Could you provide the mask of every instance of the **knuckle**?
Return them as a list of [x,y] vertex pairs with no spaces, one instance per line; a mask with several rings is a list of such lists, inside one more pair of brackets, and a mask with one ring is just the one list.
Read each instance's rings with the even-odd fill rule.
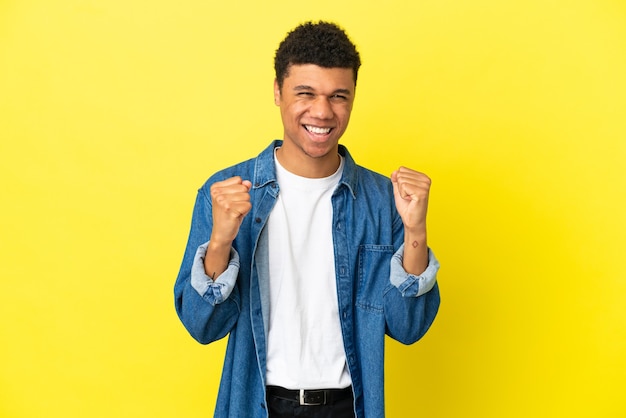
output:
[[224,207],[228,207],[229,205],[228,199],[222,194],[217,194],[214,198],[213,200],[220,206]]
[[214,197],[220,194],[221,194],[221,189],[217,184],[213,184],[210,188],[210,193],[212,197]]

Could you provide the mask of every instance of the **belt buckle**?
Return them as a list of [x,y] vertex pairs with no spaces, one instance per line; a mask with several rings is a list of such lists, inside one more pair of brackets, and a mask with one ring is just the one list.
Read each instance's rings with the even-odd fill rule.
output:
[[[325,405],[327,400],[326,397],[326,391],[322,390],[316,391],[305,391],[304,389],[300,389],[299,392],[299,402],[301,406],[314,406]],[[305,392],[317,392],[321,392],[323,395],[321,401],[315,402],[307,402],[306,396]]]

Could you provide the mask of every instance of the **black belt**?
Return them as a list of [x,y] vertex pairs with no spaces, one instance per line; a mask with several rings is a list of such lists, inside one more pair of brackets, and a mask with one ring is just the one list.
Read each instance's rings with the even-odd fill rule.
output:
[[338,401],[346,399],[352,396],[352,386],[342,389],[303,390],[292,390],[277,386],[267,386],[267,392],[269,396],[280,398],[297,402],[301,405],[325,405],[332,404]]

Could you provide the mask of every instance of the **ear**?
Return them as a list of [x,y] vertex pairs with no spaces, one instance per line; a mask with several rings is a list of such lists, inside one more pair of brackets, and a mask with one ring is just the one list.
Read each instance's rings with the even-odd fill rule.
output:
[[281,95],[280,88],[278,84],[278,82],[275,78],[274,83],[274,101],[276,106],[280,106],[280,99]]

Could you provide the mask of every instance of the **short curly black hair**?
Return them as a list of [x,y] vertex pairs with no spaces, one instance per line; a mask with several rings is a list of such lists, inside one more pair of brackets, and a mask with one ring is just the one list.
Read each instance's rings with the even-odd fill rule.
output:
[[315,22],[309,21],[298,26],[288,34],[280,44],[275,54],[274,65],[278,86],[282,89],[283,82],[288,73],[290,65],[307,64],[313,64],[326,68],[351,68],[353,72],[355,85],[357,78],[358,70],[361,64],[360,56],[356,48],[343,29],[333,23],[323,21]]

